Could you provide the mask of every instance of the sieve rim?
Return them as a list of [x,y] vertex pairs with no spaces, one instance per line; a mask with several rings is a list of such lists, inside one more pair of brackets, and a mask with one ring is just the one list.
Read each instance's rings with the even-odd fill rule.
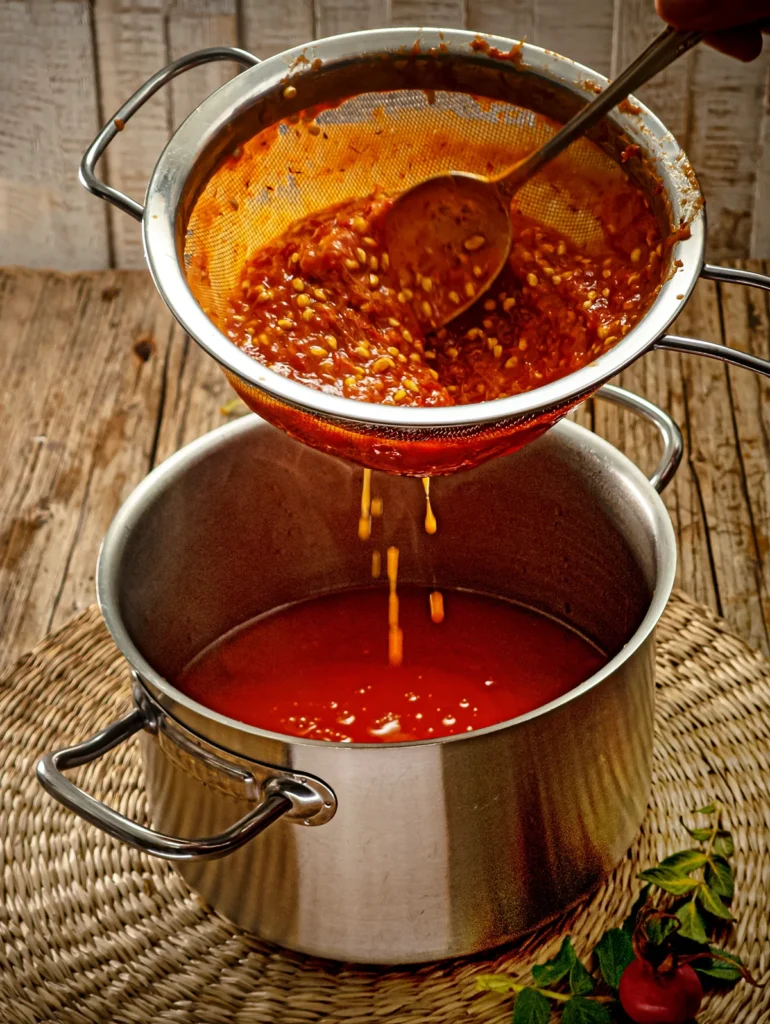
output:
[[[480,39],[503,53],[520,46],[520,66],[583,97],[591,87],[608,85],[606,77],[570,59],[525,42],[462,30],[387,28],[328,37],[276,54],[224,84],[201,103],[178,128],[162,152],[148,184],[142,233],[145,257],[155,285],[174,316],[199,345],[228,372],[280,402],[323,419],[418,431],[435,428],[479,426],[511,419],[527,419],[580,400],[641,356],[662,336],[686,303],[701,273],[705,243],[705,216],[701,193],[685,153],[659,119],[635,97],[629,97],[639,113],[626,113],[616,109],[610,117],[653,162],[671,204],[672,223],[687,223],[691,236],[675,242],[670,257],[683,265],[663,282],[659,293],[643,317],[623,339],[589,365],[538,388],[492,401],[445,407],[392,406],[355,400],[327,393],[282,376],[248,355],[215,326],[195,299],[185,276],[178,223],[185,184],[199,156],[237,114],[250,107],[259,96],[313,73],[312,64],[319,59],[324,65],[346,63],[374,54],[401,55],[407,50],[433,51],[445,59],[468,59],[513,72],[512,62],[473,48]],[[694,208],[686,208],[686,195]]]

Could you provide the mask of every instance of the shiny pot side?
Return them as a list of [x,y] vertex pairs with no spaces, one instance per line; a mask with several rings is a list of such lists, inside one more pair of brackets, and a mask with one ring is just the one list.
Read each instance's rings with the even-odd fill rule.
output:
[[558,701],[514,721],[464,736],[410,744],[335,745],[266,733],[223,718],[188,700],[167,681],[208,642],[258,612],[316,592],[369,584],[371,549],[356,539],[361,470],[300,446],[256,418],[247,418],[189,445],[148,478],[121,509],[105,540],[98,571],[99,596],[107,626],[138,677],[138,703],[151,708],[142,740],[152,821],[161,832],[184,838],[218,834],[251,813],[272,782],[246,788],[236,776],[291,776],[303,785],[321,782],[333,796],[337,812],[317,828],[284,817],[222,860],[180,859],[179,870],[208,903],[261,937],[316,955],[372,963],[414,962],[470,954],[499,944],[559,912],[599,882],[627,850],[644,815],[650,782],[653,700],[653,630],[671,590],[675,563],[674,533],[660,498],[636,468],[610,445],[566,421],[524,451],[434,485],[439,531],[433,538],[422,533],[424,498],[418,482],[377,475],[374,488],[386,504],[378,545],[399,544],[403,582],[467,587],[520,600],[558,614],[616,654],[606,668]]

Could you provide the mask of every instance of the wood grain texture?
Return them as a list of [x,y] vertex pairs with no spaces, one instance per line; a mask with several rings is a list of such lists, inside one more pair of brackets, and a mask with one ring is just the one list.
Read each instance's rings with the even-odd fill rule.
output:
[[[238,46],[238,21],[236,0],[171,0],[166,11],[168,60],[174,60],[193,51],[216,45]],[[239,72],[239,65],[227,62],[213,62],[191,70],[176,78],[168,85],[170,96],[170,124],[177,127],[205,98]]]
[[93,573],[101,536],[123,500],[151,467],[161,390],[163,361],[172,319],[159,300],[147,273],[107,272],[66,276],[54,272],[6,271],[0,277],[0,322],[3,326],[2,402],[5,463],[0,479],[0,649],[2,657],[29,646],[44,631],[67,619],[75,610],[94,600]]
[[[98,72],[104,120],[108,120],[138,87],[168,62],[168,44],[163,0],[142,0],[141,5],[129,0],[94,0],[95,33],[98,47]],[[169,136],[171,125],[171,91],[165,88],[151,98],[134,116],[123,132],[114,140],[100,164],[100,172],[111,185],[138,201],[143,201],[149,176]],[[109,206],[116,266],[127,268],[144,266],[140,227],[134,219]]]
[[756,200],[761,205],[770,203],[770,195],[757,197],[756,191],[765,86],[770,66],[770,49],[752,64],[744,64],[702,46],[693,52],[694,66],[692,82],[692,117],[686,148],[707,199],[708,235],[708,252],[719,254],[719,258],[745,256],[751,243],[752,223]]
[[610,73],[612,49],[614,8],[613,0],[594,0],[590,3],[576,3],[566,12],[563,0],[538,0],[535,9],[534,25],[531,42],[569,57],[605,75]]
[[[261,0],[5,0],[0,19],[0,86],[5,100],[0,111],[0,238],[5,261],[70,269],[144,265],[138,225],[82,191],[75,178],[78,161],[96,129],[139,85],[173,57],[208,44],[237,42],[263,58],[320,36],[394,25],[461,27],[527,40],[567,55],[602,72],[615,74],[662,29],[651,0],[381,0],[297,0],[277,5]],[[683,145],[695,165],[708,200],[710,257],[770,256],[770,53],[746,66],[703,47],[685,56],[639,92]],[[110,183],[141,201],[152,168],[172,129],[207,95],[236,71],[220,62],[184,74],[150,100],[111,147],[99,170]]]
[[[93,575],[99,543],[117,508],[147,471],[185,444],[227,420],[221,408],[234,396],[218,367],[182,331],[165,308],[146,273],[125,271],[67,275],[38,271],[0,271],[0,423],[5,444],[0,486],[0,665],[8,662],[94,599]],[[687,451],[679,472],[664,494],[677,536],[679,552],[678,584],[694,598],[724,613],[731,625],[755,646],[769,653],[767,625],[770,620],[770,381],[705,360],[660,351],[644,357],[622,374],[618,382],[668,410],[683,429]],[[702,282],[676,325],[678,333],[710,337],[770,358],[770,311],[765,294]],[[599,399],[577,410],[572,418],[605,436],[648,473],[657,463],[660,444],[651,425]]]
[[754,193],[751,237],[748,255],[752,257],[767,257],[770,251],[770,68],[768,72],[762,108],[760,114],[759,152]]
[[89,6],[87,0],[4,0],[0,12],[0,235],[3,259],[33,266],[49,266],[61,269],[105,267],[109,262],[106,208],[93,202],[77,182],[77,170],[82,154],[95,135],[99,120]]
[[413,26],[417,27],[430,26],[439,26],[451,28],[466,28],[465,7],[463,0],[390,0],[390,24],[398,26]]
[[389,7],[388,0],[315,0],[315,37],[319,38],[342,33],[385,27],[389,24]]
[[614,9],[613,0],[594,0],[590,3],[574,3],[567,6],[562,0],[512,0],[511,4],[497,0],[468,0],[468,27],[476,31],[493,33],[520,39],[570,57],[575,60],[605,74],[609,74],[612,49]]
[[[676,478],[663,495],[677,533],[679,556],[677,585],[724,616],[750,643],[768,653],[768,627],[767,582],[764,578],[764,559],[770,516],[764,480],[768,473],[770,448],[764,448],[763,418],[753,419],[770,401],[770,382],[737,369],[728,371],[722,363],[696,357],[659,352],[644,357],[621,375],[618,382],[668,410],[682,428],[685,440],[685,457]],[[701,282],[674,327],[674,333],[724,342],[768,357],[766,335],[757,349],[757,328],[767,321],[767,308],[763,296],[744,288]],[[596,430],[649,471],[654,463],[659,445],[651,444],[650,428],[612,407],[596,401]]]
[[280,17],[275,5],[267,3],[263,0],[240,0],[241,43],[245,48],[259,57],[265,58],[311,40],[315,35],[314,12],[314,0],[291,0],[280,8]]
[[[711,566],[710,539],[700,496],[699,478],[689,450],[689,437],[687,427],[687,387],[686,370],[679,356],[673,353],[655,352],[642,358],[621,374],[616,383],[647,398],[668,412],[681,427],[685,442],[685,454],[678,473],[662,496],[671,516],[677,538],[678,554],[677,584],[698,601],[716,609],[718,604],[714,573]],[[598,399],[595,403],[595,430],[626,454],[649,475],[659,458],[660,444],[656,432],[650,425],[629,413]],[[676,328],[684,334],[688,329],[687,314],[682,314]]]
[[[739,369],[730,368],[727,375],[737,449],[740,458],[743,484],[750,517],[751,539],[747,539],[752,555],[758,592],[758,608],[753,619],[752,638],[757,646],[767,649],[767,634],[770,630],[770,475],[770,387],[768,381]],[[732,347],[744,350],[765,359],[770,359],[770,304],[766,293],[734,286],[720,285],[720,293],[724,342]],[[746,268],[757,265],[738,261],[736,265]],[[768,273],[770,267],[765,263],[763,272]]]
[[[692,87],[694,53],[690,52],[681,58],[643,87],[637,91],[638,97],[654,111],[686,151],[688,146],[691,111],[693,100]],[[656,14],[651,0],[615,0],[611,72],[614,77],[641,52],[660,32],[663,26]]]
[[467,27],[473,31],[494,34],[509,38],[534,42],[535,22],[535,0],[482,0],[467,0]]
[[[750,510],[746,499],[744,474],[734,427],[727,368],[717,361],[690,356],[681,356],[686,376],[684,390],[688,456],[697,484],[710,545],[716,583],[717,608],[753,643],[767,642],[759,592]],[[723,341],[719,289],[717,284],[702,282],[695,298],[687,307],[687,333],[695,337]]]

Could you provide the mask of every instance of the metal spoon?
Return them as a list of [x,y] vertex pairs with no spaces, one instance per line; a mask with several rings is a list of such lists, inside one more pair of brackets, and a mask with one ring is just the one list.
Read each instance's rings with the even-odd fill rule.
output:
[[[401,194],[387,213],[386,240],[391,264],[403,280],[421,280],[424,292],[419,292],[414,311],[431,328],[446,324],[468,308],[490,287],[505,265],[512,244],[511,198],[522,185],[627,96],[703,39],[702,31],[682,32],[668,26],[626,70],[534,153],[494,178],[455,171],[426,180]],[[470,280],[467,274],[468,253],[473,255],[474,275]]]

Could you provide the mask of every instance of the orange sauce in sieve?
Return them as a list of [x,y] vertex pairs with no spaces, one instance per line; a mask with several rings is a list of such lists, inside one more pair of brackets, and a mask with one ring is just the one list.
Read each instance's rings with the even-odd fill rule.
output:
[[[493,286],[463,315],[440,330],[429,329],[435,283],[430,276],[394,277],[384,243],[384,222],[392,199],[380,194],[345,202],[299,220],[274,241],[250,257],[230,298],[226,334],[250,355],[284,375],[315,388],[362,401],[397,405],[446,406],[487,401],[537,388],[587,365],[622,338],[645,312],[660,287],[663,246],[658,225],[641,191],[628,183],[621,189],[595,197],[599,222],[605,227],[603,244],[596,251],[580,247],[554,230],[514,210],[512,214],[514,244],[506,268]],[[457,304],[476,294],[480,269],[473,260],[485,243],[482,236],[471,235],[449,295]]]
[[593,644],[560,622],[525,607],[497,598],[461,591],[448,591],[446,602],[430,596],[427,588],[400,586],[398,600],[398,627],[409,636],[400,664],[392,665],[388,656],[389,636],[383,628],[383,605],[387,599],[381,587],[336,593],[287,606],[250,621],[209,646],[180,675],[175,683],[182,692],[212,710],[243,723],[282,734],[345,743],[421,740],[470,732],[508,720],[557,699],[598,670],[608,659]]

